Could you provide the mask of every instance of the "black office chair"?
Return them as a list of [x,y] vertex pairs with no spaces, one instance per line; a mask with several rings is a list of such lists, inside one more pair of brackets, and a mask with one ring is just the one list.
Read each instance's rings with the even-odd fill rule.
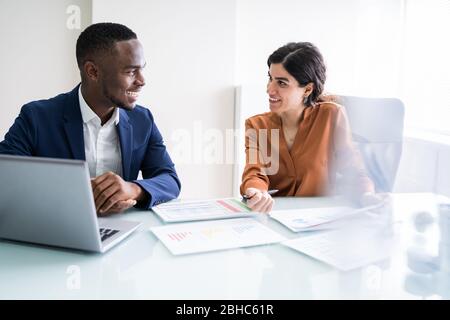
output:
[[393,98],[370,98],[346,96],[340,96],[339,103],[345,107],[352,133],[353,141],[359,150],[363,159],[368,174],[374,183],[377,192],[391,192],[394,184],[402,152],[404,117],[404,105],[401,100]]

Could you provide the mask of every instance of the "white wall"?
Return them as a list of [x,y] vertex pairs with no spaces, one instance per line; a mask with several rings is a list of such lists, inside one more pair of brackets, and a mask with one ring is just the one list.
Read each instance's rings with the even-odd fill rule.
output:
[[[2,42],[1,46],[0,73],[0,87],[2,98],[2,103],[0,121],[0,139],[3,140],[4,135],[12,124],[22,105],[32,100],[45,99],[70,90],[79,82],[78,69],[76,63],[75,44],[79,34],[90,22],[91,16],[90,0],[42,0],[38,1],[18,0],[13,1],[5,0],[0,0],[0,38]],[[69,19],[69,26],[75,26],[70,14],[65,13],[70,5],[77,5],[80,9],[80,29],[68,29],[67,24]]]
[[327,67],[327,75],[326,90],[336,94],[368,96],[396,96],[398,92],[398,78],[395,71],[399,68],[398,53],[402,35],[395,27],[399,26],[403,12],[403,0],[345,0],[341,1],[327,0],[306,1],[290,0],[237,0],[237,17],[238,79],[240,85],[259,84],[264,85],[267,80],[267,58],[277,48],[289,42],[309,41],[317,45],[324,57]]
[[[235,47],[235,0],[210,1],[206,0],[169,0],[132,0],[126,1],[112,0],[93,0],[93,22],[111,21],[125,24],[135,31],[143,44],[147,60],[146,77],[147,85],[140,99],[139,103],[148,107],[153,112],[158,126],[162,132],[182,182],[182,197],[187,198],[216,197],[230,196],[232,185],[232,164],[216,164],[215,155],[210,153],[224,154],[221,163],[225,162],[224,149],[214,150],[214,141],[218,139],[220,147],[220,135],[233,126]],[[181,139],[176,134],[186,132]],[[233,151],[232,140],[230,148]]]

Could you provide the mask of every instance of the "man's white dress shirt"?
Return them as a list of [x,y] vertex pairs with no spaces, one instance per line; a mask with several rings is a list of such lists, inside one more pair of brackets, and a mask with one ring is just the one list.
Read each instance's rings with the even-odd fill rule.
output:
[[83,121],[83,130],[85,151],[86,161],[87,161],[91,178],[99,176],[106,172],[111,171],[122,177],[122,163],[120,143],[116,127],[119,122],[119,111],[116,107],[110,119],[102,126],[100,119],[87,104],[82,95],[80,86],[78,94],[80,107]]

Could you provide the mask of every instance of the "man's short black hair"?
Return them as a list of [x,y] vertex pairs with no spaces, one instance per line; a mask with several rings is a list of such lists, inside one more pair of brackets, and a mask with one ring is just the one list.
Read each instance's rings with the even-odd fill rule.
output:
[[132,30],[125,26],[120,24],[107,22],[109,23],[99,23],[93,24],[86,28],[80,35],[76,44],[76,57],[79,68],[81,69],[85,61],[101,51],[106,51],[111,50],[116,42],[137,39],[136,35]]

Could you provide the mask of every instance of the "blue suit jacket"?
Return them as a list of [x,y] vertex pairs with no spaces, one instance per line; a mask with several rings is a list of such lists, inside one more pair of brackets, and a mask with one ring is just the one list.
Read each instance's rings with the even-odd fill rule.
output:
[[[58,158],[85,160],[83,129],[83,122],[79,104],[78,86],[70,92],[62,94],[50,99],[31,102],[23,106],[19,115],[5,136],[5,140],[0,143],[0,154],[4,154]],[[117,128],[121,148],[122,160],[123,180],[132,181],[140,185],[149,194],[149,201],[138,206],[149,208],[157,204],[176,198],[180,191],[180,183],[173,164],[167,152],[160,133],[149,110],[137,105],[132,111],[120,110],[120,118]],[[136,180],[140,169],[144,180]]]

